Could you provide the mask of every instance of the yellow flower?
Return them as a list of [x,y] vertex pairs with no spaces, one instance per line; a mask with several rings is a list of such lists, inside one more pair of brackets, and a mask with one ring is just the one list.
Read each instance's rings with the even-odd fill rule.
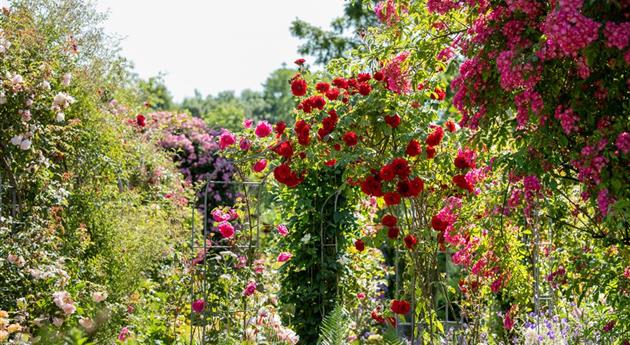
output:
[[21,325],[17,324],[12,324],[7,327],[7,331],[10,333],[13,333],[21,331],[22,328]]
[[9,316],[8,312],[4,311],[5,310],[0,310],[0,318],[8,318]]

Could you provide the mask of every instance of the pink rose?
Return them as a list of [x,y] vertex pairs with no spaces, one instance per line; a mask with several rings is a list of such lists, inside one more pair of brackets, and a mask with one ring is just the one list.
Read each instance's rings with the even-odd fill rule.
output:
[[260,121],[257,125],[255,131],[256,137],[257,135],[260,139],[267,136],[271,133],[273,129],[271,125],[266,121]]
[[242,294],[247,297],[247,296],[251,296],[256,290],[256,288],[257,286],[255,281],[249,281],[247,285]]
[[221,221],[223,222],[219,223],[218,228],[220,232],[224,238],[229,238],[233,237],[234,233],[234,228],[231,224],[226,221]]
[[192,303],[192,310],[196,313],[202,313],[205,307],[205,301],[202,299],[198,299]]
[[265,169],[267,165],[267,161],[264,159],[260,159],[254,164],[253,169],[256,172],[261,172]]
[[286,226],[282,224],[277,226],[277,229],[281,236],[283,236],[283,237],[288,235],[288,230]]
[[291,259],[292,258],[292,254],[288,252],[281,252],[278,256],[277,261],[280,262],[285,262]]
[[219,145],[221,150],[223,150],[237,142],[236,141],[236,137],[231,133],[227,130],[223,129],[223,131],[219,138]]

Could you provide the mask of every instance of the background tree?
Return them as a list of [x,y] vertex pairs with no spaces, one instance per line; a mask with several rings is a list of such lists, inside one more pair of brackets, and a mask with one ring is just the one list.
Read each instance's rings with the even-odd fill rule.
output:
[[369,5],[372,2],[368,0],[353,0],[346,2],[344,8],[344,16],[334,19],[331,23],[331,30],[326,30],[299,19],[294,20],[290,28],[292,35],[306,41],[297,49],[300,54],[309,55],[315,57],[315,63],[320,64],[325,64],[332,59],[344,56],[347,51],[357,47],[361,33],[365,28],[377,25],[377,19]]

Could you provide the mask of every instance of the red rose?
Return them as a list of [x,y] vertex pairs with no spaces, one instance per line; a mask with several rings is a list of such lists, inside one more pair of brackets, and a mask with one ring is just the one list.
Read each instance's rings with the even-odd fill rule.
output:
[[328,90],[325,94],[326,98],[327,98],[332,101],[338,99],[340,93],[339,89],[335,88]]
[[390,127],[395,129],[396,128],[400,125],[401,119],[399,115],[397,114],[396,114],[392,116],[389,115],[385,116],[385,121]]
[[450,120],[447,120],[445,124],[446,128],[452,133],[456,131],[456,125],[454,121]]
[[365,247],[364,243],[361,239],[357,239],[354,244],[357,251],[361,252],[364,251]]
[[390,227],[388,228],[387,237],[390,239],[395,239],[398,237],[400,230],[398,227],[394,226],[395,227]]
[[404,178],[408,177],[411,171],[411,170],[406,159],[402,158],[396,158],[392,161],[391,165],[393,168],[395,172],[399,177]]
[[370,80],[371,78],[370,74],[368,73],[360,73],[359,75],[358,73],[357,80],[360,82],[365,82]]
[[387,214],[386,216],[385,214],[381,220],[381,224],[388,227],[393,227],[397,225],[397,218],[394,216],[390,214]]
[[428,159],[433,159],[435,157],[436,153],[436,149],[434,147],[430,146],[429,145],[426,149],[427,160]]
[[430,98],[436,100],[444,100],[446,95],[445,91],[440,88],[441,87],[436,87],[433,93],[431,93]]
[[292,146],[290,142],[288,141],[283,141],[283,142],[274,147],[272,150],[276,153],[282,157],[286,159],[290,159],[292,156],[294,151]]
[[410,311],[410,303],[404,300],[393,300],[391,304],[391,310],[396,314],[405,315],[409,313]]
[[298,96],[298,97],[306,95],[307,87],[306,81],[300,78],[294,78],[291,84],[291,90],[294,96]]
[[385,181],[390,181],[394,179],[396,175],[396,173],[392,165],[386,165],[381,168],[381,169],[379,173],[380,178]]
[[386,192],[384,196],[385,203],[389,206],[396,205],[398,205],[400,202],[401,197],[400,196],[397,192]]
[[301,66],[305,63],[305,59],[304,58],[300,58],[296,60],[295,59],[294,63],[299,66]]
[[345,89],[347,89],[349,85],[347,80],[341,77],[338,77],[333,79],[332,84],[338,88]]
[[137,125],[141,127],[145,127],[146,125],[146,118],[142,114],[138,114],[140,115],[137,115],[136,120]]
[[295,127],[295,131],[298,138],[298,143],[301,145],[305,146],[309,144],[310,140],[310,125],[305,122],[307,121],[301,120],[300,120],[296,122]]
[[383,72],[379,71],[378,71],[374,73],[374,79],[378,81],[382,81],[384,79],[384,75]]
[[420,144],[417,140],[413,139],[408,143],[406,150],[406,154],[412,157],[419,155],[422,151]]
[[281,121],[277,123],[276,124],[274,130],[277,134],[278,137],[281,136],[286,128],[287,127],[285,122]]
[[321,93],[326,93],[330,88],[330,84],[325,82],[318,82],[315,87],[317,91],[318,91]]
[[370,84],[368,83],[361,83],[358,85],[358,89],[359,93],[363,96],[365,96],[369,95],[372,89]]
[[336,151],[340,151],[341,149],[341,145],[337,143],[333,145],[333,147]]
[[365,194],[373,196],[382,196],[383,194],[381,181],[377,178],[373,176],[369,176],[362,182],[361,183],[361,189]]
[[405,246],[409,249],[413,249],[417,243],[417,240],[414,235],[410,234],[404,238],[404,240]]
[[291,171],[290,167],[285,163],[284,163],[274,168],[274,177],[277,181],[286,185],[292,188],[300,184],[303,180],[302,178],[298,178],[295,172]]
[[424,185],[423,180],[416,176],[413,180],[403,179],[400,180],[397,185],[397,189],[398,193],[404,197],[409,197],[407,198],[416,197],[423,191]]
[[436,126],[433,132],[427,136],[427,138],[424,142],[429,146],[437,146],[441,141],[443,139],[444,133],[442,128],[438,126]]
[[358,142],[358,138],[355,132],[349,131],[350,132],[346,132],[343,136],[342,139],[346,144],[349,147],[355,146]]
[[326,160],[325,165],[330,167],[334,167],[337,162],[336,159],[332,159],[327,161]]
[[457,156],[454,160],[454,164],[457,168],[462,169],[473,168],[476,166],[475,161],[475,152],[472,150],[467,149],[465,150],[459,150]]
[[312,107],[321,110],[323,110],[324,106],[325,106],[326,102],[324,98],[320,96],[313,96],[308,99],[310,99],[310,103]]
[[375,321],[380,324],[384,324],[385,323],[385,319],[380,315],[378,314],[376,310],[373,310],[371,313],[371,318]]
[[347,81],[348,85],[348,89],[356,89],[358,87],[358,83],[356,79],[348,79]]
[[445,231],[449,224],[447,221],[442,220],[442,218],[437,215],[434,215],[432,218],[431,222],[433,229],[435,229],[437,231]]
[[466,180],[464,175],[455,175],[457,176],[453,176],[452,180],[454,184],[458,186],[460,188],[473,192],[473,190],[474,186],[472,185]]

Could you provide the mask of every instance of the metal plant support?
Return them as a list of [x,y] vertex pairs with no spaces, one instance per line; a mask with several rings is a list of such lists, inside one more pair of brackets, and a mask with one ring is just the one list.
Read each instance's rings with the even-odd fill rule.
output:
[[[261,224],[260,215],[260,201],[266,188],[264,180],[260,182],[240,181],[208,181],[203,188],[200,195],[201,206],[193,205],[192,210],[191,245],[192,254],[198,257],[201,255],[202,259],[195,265],[191,265],[191,285],[190,298],[191,304],[195,299],[202,298],[207,301],[211,278],[208,273],[213,269],[212,260],[208,260],[209,254],[230,250],[236,252],[240,255],[247,257],[247,264],[251,266],[258,252],[260,241]],[[212,241],[212,226],[213,222],[211,214],[209,195],[211,188],[218,185],[228,185],[244,200],[244,216],[239,223],[241,232],[246,233],[247,243],[238,245],[228,245]],[[200,314],[191,313],[190,344],[210,344],[207,339],[210,330],[223,320],[230,319],[242,320],[244,330],[249,318],[255,311],[248,309],[247,300],[243,299],[243,306],[221,310],[205,310]],[[202,232],[196,227],[197,219],[201,215]]]

